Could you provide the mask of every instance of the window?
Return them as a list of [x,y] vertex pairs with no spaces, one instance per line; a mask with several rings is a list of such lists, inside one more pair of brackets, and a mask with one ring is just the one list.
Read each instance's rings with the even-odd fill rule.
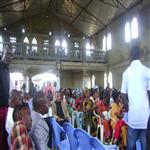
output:
[[138,27],[137,18],[134,17],[131,22],[131,35],[132,39],[134,39],[138,38]]
[[130,26],[129,22],[126,22],[125,27],[125,42],[130,42],[131,38],[131,35]]
[[33,38],[32,43],[34,46],[32,46],[32,52],[36,52],[37,54],[37,42],[36,38]]
[[[10,42],[12,43],[16,43],[16,37],[10,37]],[[14,53],[16,50],[16,45],[14,45],[16,44],[12,45],[12,49]]]
[[60,41],[58,40],[55,41],[55,46],[60,46]]
[[111,34],[109,32],[106,37],[105,35],[103,38],[103,47],[102,48],[104,51],[109,50],[112,48],[112,40],[111,42],[112,38],[111,40]]
[[62,43],[62,47],[64,50],[66,55],[67,53],[67,43],[64,39]]
[[92,75],[92,88],[96,87],[95,86],[95,75]]
[[28,37],[25,37],[23,41],[25,43],[29,44],[29,42]]
[[126,22],[125,27],[125,42],[130,42],[132,38],[133,39],[139,38],[138,37],[138,23],[137,18],[133,17],[131,21],[132,22]]
[[108,83],[110,84],[110,88],[112,88],[113,84],[112,79],[112,74],[113,73],[109,72],[108,77]]
[[[23,41],[23,43],[29,44],[29,41],[27,37],[25,37]],[[29,46],[27,44],[26,49],[26,54],[30,53],[29,52]]]
[[105,71],[104,76],[104,88],[106,88],[107,84],[107,73]]
[[16,37],[10,37],[10,42],[12,43],[16,43]]
[[2,36],[0,36],[0,56],[2,56],[3,50],[3,42],[2,44],[3,40]]
[[106,36],[104,36],[103,39],[103,48],[102,48],[105,52],[106,50]]
[[44,40],[44,45],[45,45],[43,49],[46,51],[48,50],[49,40]]
[[79,48],[79,42],[74,42],[74,46],[75,48]]
[[91,47],[91,49],[94,49],[94,44],[92,42]]
[[111,41],[111,35],[112,34],[108,33],[107,38],[107,50],[110,50],[112,46]]
[[90,43],[87,43],[86,46],[86,56],[90,56],[90,50],[91,48]]

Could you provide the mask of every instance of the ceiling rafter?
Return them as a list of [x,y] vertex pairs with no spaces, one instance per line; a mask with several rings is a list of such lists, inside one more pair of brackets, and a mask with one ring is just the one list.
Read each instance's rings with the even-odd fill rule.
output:
[[120,0],[117,0],[117,3],[121,5],[124,9],[128,9],[127,8]]
[[131,10],[143,2],[145,0],[140,0],[133,5],[126,9],[127,10],[118,16],[112,19],[113,20],[100,30],[98,31],[100,32],[107,28],[108,26],[119,18],[124,15]]
[[[100,26],[99,24],[84,17],[80,17],[79,19],[78,17],[78,20],[86,22],[93,25]],[[72,14],[72,15],[63,14],[61,13],[57,13],[56,15],[61,17],[62,15],[62,17],[65,16],[63,17],[75,18],[76,16]]]
[[[85,12],[92,17],[98,21],[99,23],[103,25],[103,27],[107,26],[99,19],[90,12],[85,9],[84,8],[84,12]],[[71,0],[73,3],[83,10],[82,6],[81,6],[73,0]]]
[[[74,18],[70,24],[71,25],[75,22],[86,9],[91,3],[93,0],[91,0],[84,6],[86,7],[81,8],[80,6],[81,10],[78,15]],[[71,1],[72,1],[73,0],[71,0]],[[73,1],[73,3],[74,3],[74,2]]]
[[115,8],[119,8],[118,5],[117,5],[107,2],[103,0],[100,0],[98,1],[107,5]]
[[1,6],[0,9],[6,8],[6,7],[14,5],[18,3],[21,3],[25,0],[18,0],[18,1],[10,3],[8,3],[4,5]]

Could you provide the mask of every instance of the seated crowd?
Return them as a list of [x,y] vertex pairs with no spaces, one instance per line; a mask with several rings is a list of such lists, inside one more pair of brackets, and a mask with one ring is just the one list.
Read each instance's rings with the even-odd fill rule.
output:
[[[64,122],[70,122],[74,127],[81,128],[88,132],[91,136],[97,136],[103,143],[108,144],[115,144],[119,145],[122,149],[126,147],[126,132],[128,127],[124,120],[124,110],[123,106],[120,92],[115,89],[111,89],[107,87],[106,89],[98,88],[94,89],[90,89],[86,88],[82,90],[76,89],[72,90],[69,88],[65,90],[61,89],[55,92],[50,92],[40,91],[36,92],[34,97],[32,93],[26,93],[15,90],[12,90],[10,94],[10,99],[8,112],[6,122],[6,130],[8,134],[8,142],[11,149],[27,149],[46,150],[52,148],[52,128],[49,122],[49,118],[54,117],[60,126],[62,126]],[[103,130],[98,127],[103,126]]]

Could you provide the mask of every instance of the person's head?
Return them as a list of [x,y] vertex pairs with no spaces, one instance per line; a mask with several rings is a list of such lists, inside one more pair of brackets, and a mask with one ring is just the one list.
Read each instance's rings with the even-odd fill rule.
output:
[[27,102],[28,101],[30,97],[29,93],[24,93],[23,101]]
[[118,92],[115,88],[112,92],[112,97],[115,103],[119,104],[120,100],[120,92]]
[[55,94],[55,100],[57,101],[61,101],[62,100],[61,93],[58,91],[56,91]]
[[10,101],[9,99],[10,106],[14,108],[18,105],[22,103],[21,93],[15,89],[13,89],[10,94]]
[[34,97],[32,102],[33,106],[33,109],[37,112],[43,115],[48,113],[49,108],[49,104],[47,99],[45,95],[42,91],[40,91],[36,93],[35,97]]
[[140,47],[138,45],[134,45],[131,49],[130,53],[131,59],[132,60],[139,60],[140,58]]
[[94,99],[98,99],[99,97],[99,92],[95,90],[93,96]]
[[22,103],[22,104],[15,107],[13,113],[13,118],[14,122],[21,121],[23,121],[26,126],[26,127],[29,132],[32,126],[32,120],[30,114],[30,110],[27,104],[26,103]]
[[13,58],[13,51],[10,47],[6,46],[5,47],[3,53],[2,61],[6,64],[8,64],[8,66],[11,62]]

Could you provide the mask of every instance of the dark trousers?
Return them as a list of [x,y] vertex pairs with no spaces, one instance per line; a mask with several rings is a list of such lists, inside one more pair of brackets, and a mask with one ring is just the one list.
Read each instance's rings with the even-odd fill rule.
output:
[[0,107],[0,149],[3,150],[8,150],[9,148],[8,149],[7,137],[7,133],[5,127],[6,118],[8,109],[8,107]]
[[150,150],[150,116],[149,118],[147,128],[147,150]]
[[142,150],[146,150],[146,129],[134,129],[130,127],[128,127],[127,142],[127,149],[125,150],[136,150],[136,142],[139,138],[140,141]]

